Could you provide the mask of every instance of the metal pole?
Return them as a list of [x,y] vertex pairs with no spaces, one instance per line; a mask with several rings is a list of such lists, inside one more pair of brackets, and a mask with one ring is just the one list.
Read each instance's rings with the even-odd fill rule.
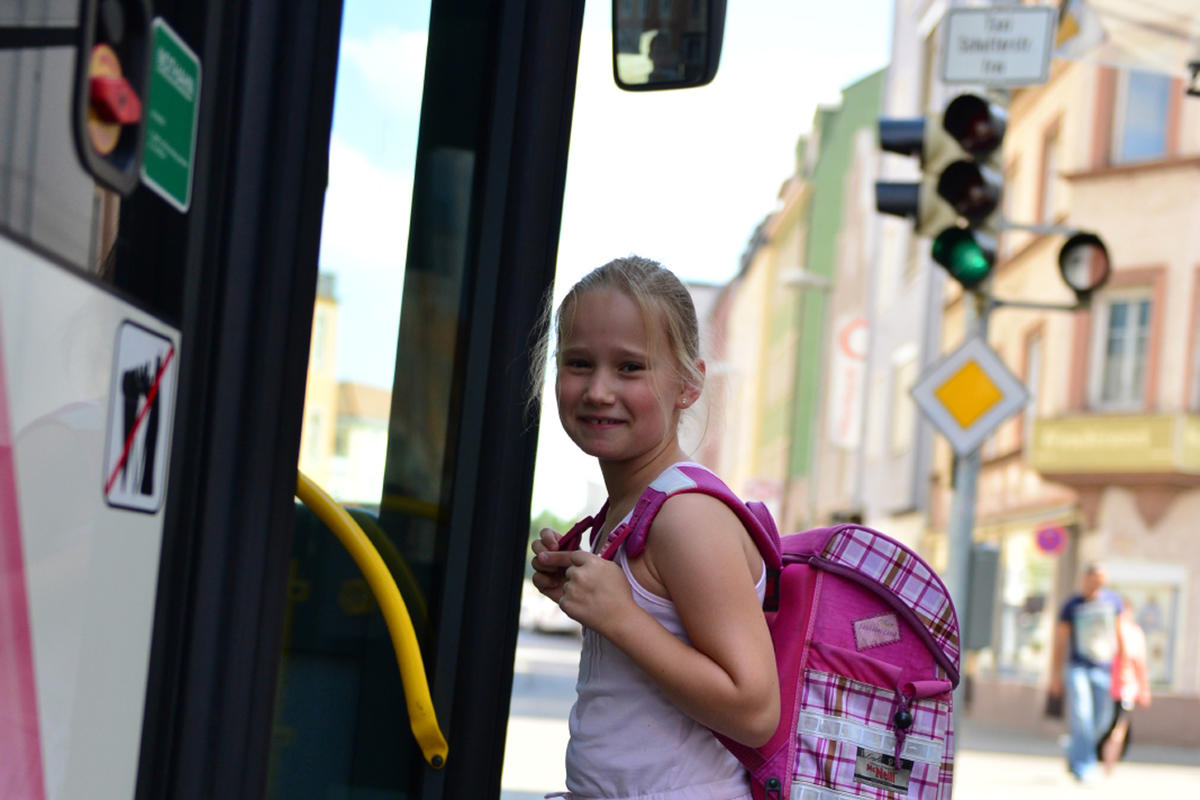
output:
[[[944,578],[954,603],[960,624],[967,618],[968,578],[972,544],[978,480],[981,463],[981,449],[977,448],[971,453],[957,457],[954,472],[954,492],[947,529],[947,566]],[[976,336],[987,338],[990,307],[983,294],[964,294],[965,330],[964,341]],[[961,680],[954,694],[955,729],[959,728],[965,701],[965,651],[960,664]],[[956,748],[959,738],[956,734]]]
[[1015,230],[1028,232],[1040,235],[1054,235],[1058,234],[1070,236],[1080,232],[1077,228],[1067,226],[1029,223],[1020,223],[1000,217],[994,223],[995,230]]

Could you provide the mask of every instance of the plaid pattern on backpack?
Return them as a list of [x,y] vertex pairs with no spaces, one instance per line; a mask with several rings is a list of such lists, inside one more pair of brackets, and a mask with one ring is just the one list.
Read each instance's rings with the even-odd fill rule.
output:
[[[641,554],[654,516],[671,495],[696,491],[719,498],[731,508],[757,543],[769,574],[764,608],[774,645],[781,692],[780,727],[766,744],[754,749],[715,734],[749,771],[754,800],[845,800],[849,798],[950,800],[954,756],[952,691],[959,679],[960,642],[956,614],[945,584],[921,558],[894,539],[860,525],[841,525],[781,536],[764,504],[742,502],[710,470],[692,463],[672,466],[644,491],[628,521],[614,530],[602,555],[611,560],[622,543],[631,558]],[[561,550],[578,548],[584,531],[600,529],[606,508],[581,522],[558,543]]]

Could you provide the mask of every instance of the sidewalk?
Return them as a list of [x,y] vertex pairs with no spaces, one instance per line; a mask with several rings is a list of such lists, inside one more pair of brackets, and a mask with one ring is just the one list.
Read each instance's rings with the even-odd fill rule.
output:
[[1101,775],[1092,785],[1080,785],[1068,774],[1062,749],[1056,741],[1022,733],[985,728],[975,721],[966,721],[962,727],[956,764],[955,800],[1055,800],[1076,797],[1097,800],[1129,800],[1133,798],[1200,797],[1200,747],[1193,749],[1131,744],[1126,759],[1115,766],[1112,776]]
[[[1075,798],[1082,800],[1166,800],[1170,798],[1200,797],[1200,750],[1131,744],[1127,759],[1116,766],[1111,776],[1102,776],[1092,785],[1082,787],[1067,773],[1065,760],[1058,742],[1018,732],[989,729],[968,720],[961,733],[956,761],[954,800],[1055,800]],[[506,757],[505,787],[500,800],[539,800],[546,791],[559,791],[563,785],[561,756],[566,744],[566,721],[515,717],[510,723],[510,742],[520,742],[520,747],[510,747]]]

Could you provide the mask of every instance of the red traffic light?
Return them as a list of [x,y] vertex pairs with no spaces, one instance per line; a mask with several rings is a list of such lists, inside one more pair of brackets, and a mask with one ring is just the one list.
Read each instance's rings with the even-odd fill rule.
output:
[[1000,147],[1007,128],[1007,113],[1000,107],[990,103],[977,95],[965,94],[957,97],[949,103],[943,115],[943,129],[974,159],[984,159]]

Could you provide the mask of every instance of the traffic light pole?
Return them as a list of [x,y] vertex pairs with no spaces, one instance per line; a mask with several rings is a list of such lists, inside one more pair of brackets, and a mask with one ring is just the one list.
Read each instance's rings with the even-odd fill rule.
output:
[[[955,463],[952,504],[947,529],[947,566],[945,577],[960,623],[968,617],[969,588],[968,584],[978,483],[981,466],[981,450],[977,448],[967,455],[958,457]],[[983,293],[963,292],[965,321],[964,342],[978,336],[986,342],[991,307]],[[954,693],[954,703],[956,728],[965,704],[967,671],[964,664],[961,673],[963,677]]]

